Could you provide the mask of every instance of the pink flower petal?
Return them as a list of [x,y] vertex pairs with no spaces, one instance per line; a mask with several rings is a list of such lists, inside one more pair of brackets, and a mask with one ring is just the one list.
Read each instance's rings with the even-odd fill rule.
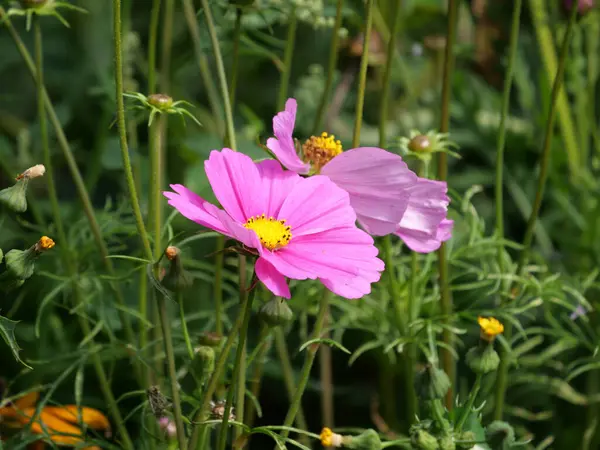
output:
[[320,279],[324,286],[337,295],[349,299],[359,299],[371,292],[371,283],[363,278],[357,277],[350,280],[338,280]]
[[263,258],[258,258],[255,265],[255,271],[258,278],[274,295],[290,299],[291,297],[289,287],[283,275],[279,272],[268,262]]
[[425,233],[430,237],[434,237],[442,220],[446,218],[448,205],[450,200],[447,195],[447,186],[446,182],[419,178],[418,183],[411,187],[409,203],[406,212],[399,223],[400,230],[407,231],[417,231]]
[[395,231],[408,206],[410,195],[408,191],[417,181],[417,176],[408,167],[400,156],[376,147],[362,147],[343,152],[334,158],[322,168],[321,174],[327,176],[337,185],[349,193],[351,204],[355,211],[359,222],[370,234],[379,236],[389,234]]
[[293,137],[297,107],[297,103],[295,99],[291,98],[287,100],[284,111],[278,113],[273,119],[273,129],[275,137],[267,139],[267,146],[287,169],[302,174],[308,173],[310,169],[310,164],[305,163],[298,157]]
[[292,228],[292,239],[303,235],[316,233],[333,228],[341,227],[354,226],[357,217],[350,205],[348,194],[324,176],[313,176],[295,185],[294,189],[288,193],[279,213],[278,219],[285,219],[287,224]]
[[268,216],[278,217],[282,205],[288,195],[292,190],[298,181],[302,179],[300,176],[293,172],[283,170],[279,162],[272,160],[264,160],[256,163],[261,179],[261,191],[265,199],[264,204],[266,205],[264,213]]
[[243,223],[250,217],[264,212],[264,207],[260,176],[256,165],[249,156],[226,148],[221,151],[213,150],[205,164],[205,170],[212,188],[217,198],[227,213],[238,222]]
[[257,249],[260,254],[263,250],[262,245],[258,236],[254,230],[246,228],[233,219],[223,210],[217,209],[216,214],[226,230],[225,234],[237,240],[247,246],[247,247]]
[[221,221],[218,215],[219,209],[182,185],[175,184],[170,186],[175,192],[163,192],[164,196],[169,199],[168,203],[176,209],[185,217],[201,225],[231,237],[226,228]]
[[428,234],[417,230],[405,229],[399,229],[395,234],[400,237],[407,246],[412,250],[418,253],[429,253],[438,250],[442,243],[450,239],[454,223],[451,219],[444,219],[440,224],[434,236]]

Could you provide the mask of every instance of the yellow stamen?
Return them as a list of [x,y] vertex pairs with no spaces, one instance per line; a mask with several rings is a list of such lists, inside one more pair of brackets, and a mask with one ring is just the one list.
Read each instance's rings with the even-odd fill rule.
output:
[[258,236],[263,246],[270,250],[275,250],[286,246],[290,241],[292,237],[291,231],[291,227],[285,225],[286,220],[278,220],[272,217],[266,217],[264,213],[260,216],[250,217],[244,225],[244,227],[254,230]]
[[480,326],[481,330],[481,337],[486,340],[491,341],[495,338],[496,335],[503,333],[504,329],[503,324],[496,319],[492,317],[486,318],[482,317],[478,317],[478,322]]
[[326,164],[337,155],[341,154],[343,150],[342,145],[340,140],[336,140],[334,135],[329,135],[325,131],[319,137],[313,136],[306,140],[302,147],[304,158],[305,161],[310,163],[317,172]]

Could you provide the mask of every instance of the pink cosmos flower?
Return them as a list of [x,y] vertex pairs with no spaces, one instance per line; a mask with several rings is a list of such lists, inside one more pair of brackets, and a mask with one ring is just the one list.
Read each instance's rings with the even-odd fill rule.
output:
[[285,171],[277,161],[267,160],[256,163],[248,156],[228,149],[220,151],[213,150],[205,164],[205,170],[212,188],[223,209],[216,207],[181,185],[170,185],[174,192],[164,192],[170,204],[187,218],[239,241],[250,249],[255,249],[258,256],[255,267],[256,276],[276,295],[290,299],[290,292],[285,277],[298,280],[317,279],[333,292],[347,298],[359,298],[370,292],[371,283],[378,281],[385,265],[376,256],[378,251],[369,235],[355,226],[356,215],[350,204],[349,195],[325,176],[303,178],[291,171]]
[[267,146],[285,167],[300,174],[319,173],[327,177],[350,195],[350,202],[356,213],[358,222],[369,234],[379,236],[395,233],[414,251],[425,253],[435,250],[451,236],[452,222],[446,219],[449,200],[446,194],[446,183],[421,178],[411,171],[400,156],[377,147],[362,147],[342,152],[341,141],[324,133],[318,137],[312,136],[302,146],[303,161],[298,154],[293,136],[297,107],[296,99],[291,98],[286,101],[285,110],[277,114],[273,120],[274,138],[267,139]]

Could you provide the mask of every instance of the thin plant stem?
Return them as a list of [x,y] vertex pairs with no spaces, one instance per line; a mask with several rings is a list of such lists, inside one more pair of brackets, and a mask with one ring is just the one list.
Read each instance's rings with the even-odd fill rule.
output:
[[201,442],[207,428],[206,424],[199,423],[204,419],[205,413],[207,410],[213,395],[217,388],[226,365],[229,354],[242,325],[244,316],[243,309],[241,309],[232,327],[224,345],[215,364],[215,368],[203,394],[203,401],[195,417],[191,437],[189,441],[188,450],[197,450],[199,441]]
[[179,305],[179,311],[182,330],[186,347],[190,360],[194,360],[194,350],[191,341],[187,325],[185,318],[184,301],[181,291],[177,296],[178,296],[177,300]]
[[154,248],[153,258],[154,262],[160,258],[162,250],[161,246],[162,226],[162,209],[160,206],[162,198],[162,152],[163,145],[162,141],[165,118],[161,113],[151,124],[149,133],[150,151],[150,169],[151,173],[150,182],[150,207],[151,215],[149,219],[150,225],[152,232]]
[[238,75],[240,42],[242,31],[243,8],[239,7],[236,10],[236,16],[234,28],[233,43],[232,65],[229,86],[229,96],[232,110],[235,110],[235,101],[237,86]]
[[224,263],[224,255],[225,237],[220,235],[216,241],[215,271],[214,286],[215,316],[215,330],[218,335],[223,335],[223,323],[222,312],[223,308],[222,304],[223,300],[223,291],[222,286]]
[[[43,50],[42,31],[39,17],[35,16],[34,21],[35,58],[37,97],[40,131],[46,169],[45,177],[47,182],[53,216],[62,248],[61,255],[67,268],[72,284],[74,301],[76,308],[84,304],[84,297],[77,280],[77,268],[75,264],[75,257],[72,253],[66,234],[60,213],[60,208],[54,182],[53,168],[48,141],[48,136],[43,68]],[[91,355],[93,365],[104,397],[111,415],[117,427],[125,448],[133,450],[133,446],[116,401],[113,395],[99,355],[95,350]],[[84,314],[77,314],[83,334],[87,340],[90,347],[95,346],[88,320]]]
[[162,93],[169,94],[171,87],[170,71],[171,67],[171,58],[172,48],[173,32],[174,18],[175,0],[165,0],[165,7],[163,16],[161,48],[161,59],[160,63],[161,69],[161,78],[159,84]]
[[[393,61],[395,53],[395,47],[396,35],[399,29],[401,10],[399,2],[395,2],[394,10],[387,50],[386,64],[385,64],[380,101],[379,134],[379,147],[385,148],[387,144],[386,128],[388,116],[390,89],[390,81]],[[413,345],[403,358],[404,368],[404,395],[407,420],[412,423],[417,412],[417,400],[414,389],[414,379],[416,360],[416,353]],[[398,317],[402,316],[402,299],[397,290],[397,282],[395,278],[395,265],[391,253],[392,247],[391,236],[384,237],[384,250],[389,286],[389,293]],[[405,319],[398,319],[397,325],[408,337],[409,327],[404,325]],[[409,304],[409,322],[415,319],[411,316],[412,292]],[[414,278],[411,276],[411,285]]]
[[215,58],[217,69],[217,79],[218,77],[225,112],[226,132],[226,138],[229,145],[233,150],[237,149],[232,110],[227,84],[227,80],[223,60],[220,49],[219,40],[215,27],[208,0],[201,0],[205,18]]
[[148,93],[153,94],[156,88],[157,83],[156,80],[156,57],[157,51],[158,29],[160,17],[161,0],[153,0],[150,17],[149,28],[148,51]]
[[[244,410],[246,389],[247,349],[245,340],[242,346],[241,342],[237,345],[241,346],[241,358],[237,369],[236,406],[236,420],[244,424]],[[239,292],[240,304],[246,304],[248,295],[247,286],[246,255],[238,255],[239,267]],[[234,427],[234,439],[236,439],[240,436],[242,429],[238,427]],[[230,389],[234,388],[233,384]]]
[[[92,204],[80,171],[61,124],[47,91],[44,86],[43,97],[47,114],[56,132],[56,138],[65,158],[75,185],[76,190],[83,207],[83,211],[89,224],[95,244],[98,248],[102,262],[108,274],[112,279],[116,276],[112,259],[108,258],[109,252],[100,227],[96,218]],[[4,20],[3,24],[9,32],[34,81],[37,79],[37,73],[33,59],[20,37],[9,20]],[[119,317],[124,329],[127,341],[133,345],[136,341],[129,317],[124,311],[125,301],[122,292],[114,282],[109,282],[110,287],[114,294],[117,304],[122,307],[118,310]],[[0,6],[0,18],[4,17],[6,13]],[[136,372],[138,367],[136,363]]]
[[[251,377],[251,393],[254,398],[258,399],[259,397],[262,378],[266,356],[267,356],[271,348],[272,343],[271,335],[269,327],[263,324],[261,328],[259,340],[262,344],[260,346],[255,358],[254,370]],[[246,424],[251,428],[252,428],[254,421],[256,410],[252,401],[247,404],[245,415],[246,419]]]
[[[305,350],[305,358],[297,387],[288,410],[282,427],[291,427],[293,424],[300,409],[302,398],[310,377],[311,370],[319,345],[310,345]],[[322,333],[326,315],[329,305],[330,291],[326,290],[322,295],[317,316],[312,335],[312,339],[320,338]],[[289,429],[286,428],[281,431],[280,436],[285,439],[289,436]]]
[[167,361],[173,406],[174,415],[177,432],[177,438],[180,449],[186,448],[186,439],[182,411],[181,407],[180,392],[177,380],[177,376],[175,362],[175,357],[172,342],[171,328],[167,310],[165,297],[157,294],[159,314],[164,339]]
[[223,134],[222,114],[217,89],[209,67],[208,60],[202,49],[201,36],[192,0],[182,0],[184,15],[191,37],[195,55],[196,61],[198,65],[203,84],[206,90],[213,117],[219,134]]
[[317,112],[315,117],[315,121],[313,127],[313,133],[315,136],[318,132],[324,117],[327,105],[329,102],[334,77],[338,59],[339,37],[339,33],[342,22],[342,15],[344,0],[337,0],[336,7],[336,14],[334,26],[333,28],[328,61],[327,75],[323,91]]
[[[535,197],[527,224],[522,244],[522,248],[516,270],[517,276],[521,274],[528,260],[529,252],[533,239],[535,227],[541,206],[547,179],[554,125],[559,104],[559,95],[561,91],[564,72],[568,55],[569,46],[577,16],[577,5],[573,4],[567,29],[563,40],[555,78],[553,84],[541,155],[540,156],[540,168]],[[503,348],[500,353],[501,358],[497,373],[494,410],[494,417],[497,421],[502,419],[506,394],[508,370],[511,356],[509,352]],[[504,337],[509,344],[512,337],[512,325],[509,321],[505,326]]]
[[[237,348],[233,370],[233,379],[227,395],[222,422],[218,439],[217,450],[225,450],[227,429],[235,388],[241,373],[242,362],[242,358],[244,354],[249,322],[252,309],[252,305],[257,289],[253,288],[249,295],[242,295],[243,299],[242,307],[244,311],[242,325],[239,334],[239,340]],[[257,276],[253,276],[253,280],[249,285],[254,286]],[[239,408],[243,409],[243,405]],[[239,412],[243,415],[243,411]]]
[[280,111],[284,109],[285,104],[288,93],[291,74],[291,69],[296,39],[297,27],[298,26],[295,6],[291,6],[289,17],[288,27],[286,41],[286,46],[284,52],[283,66],[280,79],[280,83],[277,101],[277,110]]
[[470,392],[469,397],[456,424],[454,428],[456,434],[460,433],[467,419],[472,411],[473,406],[480,389],[481,385],[482,378],[482,374],[478,373],[475,380],[474,384]]
[[[554,75],[558,72],[557,67],[557,59],[554,46],[555,34],[550,27],[552,21],[547,12],[547,3],[543,0],[529,0],[529,8],[532,24],[535,31],[548,82],[551,83]],[[584,167],[581,163],[588,163],[581,160],[576,134],[567,94],[564,90],[559,90],[556,109],[559,117],[559,125],[565,150],[567,154],[567,161],[571,175],[577,178]]]
[[368,64],[368,59],[370,42],[373,19],[374,0],[367,0],[366,9],[366,21],[364,33],[363,52],[361,58],[359,73],[359,81],[356,105],[355,123],[353,132],[352,147],[355,148],[359,146],[363,112],[366,83]]
[[[500,241],[504,241],[504,220],[503,197],[503,189],[504,185],[503,178],[504,157],[506,130],[506,120],[508,116],[512,83],[514,74],[514,67],[516,56],[519,37],[520,16],[522,7],[522,0],[515,0],[513,8],[512,22],[508,58],[508,63],[505,76],[501,115],[497,139],[496,175],[495,186],[496,218],[496,233],[497,237]],[[499,243],[497,256],[500,276],[504,275],[505,269],[504,246]]]
[[[286,342],[284,333],[280,326],[274,330],[274,339],[277,353],[281,366],[282,373],[288,396],[291,403],[297,389],[291,360]],[[301,429],[307,429],[307,425],[301,404],[297,413],[296,422],[297,427]]]
[[[450,117],[450,107],[451,85],[454,62],[453,50],[456,34],[458,7],[458,0],[449,0],[449,5],[446,42],[444,57],[441,108],[440,133],[447,133],[449,129]],[[438,263],[441,304],[441,311],[445,322],[449,323],[453,310],[452,299],[449,284],[449,279],[446,244],[442,243],[438,251]],[[441,348],[442,367],[452,382],[445,399],[445,406],[450,411],[453,406],[453,388],[455,377],[455,368],[452,353],[447,349]],[[447,180],[447,156],[446,152],[439,152],[438,157],[438,179],[443,181]],[[453,337],[449,329],[445,326],[442,336],[442,340],[449,349],[452,345]]]
[[[323,421],[323,426],[334,428],[334,404],[333,395],[334,391],[333,380],[333,375],[332,352],[331,347],[327,346],[323,346],[319,353],[319,366],[320,374],[321,396],[321,405]],[[330,310],[328,307],[324,322],[324,327],[327,328],[330,317]],[[329,332],[325,331],[323,335],[326,339],[330,337]]]

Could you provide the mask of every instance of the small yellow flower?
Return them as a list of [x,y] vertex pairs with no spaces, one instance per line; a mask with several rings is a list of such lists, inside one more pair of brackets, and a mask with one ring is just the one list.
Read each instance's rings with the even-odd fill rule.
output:
[[169,261],[173,261],[179,254],[179,250],[178,248],[173,246],[169,246],[165,251],[165,255]]
[[55,242],[50,238],[46,236],[42,236],[36,245],[36,251],[40,252],[48,250],[54,247],[55,246]]
[[491,342],[499,334],[503,333],[504,327],[502,323],[493,317],[486,318],[484,317],[478,317],[478,322],[480,326],[481,330],[481,338]]
[[341,447],[342,441],[342,435],[335,433],[328,427],[324,427],[320,435],[321,443],[323,447]]

